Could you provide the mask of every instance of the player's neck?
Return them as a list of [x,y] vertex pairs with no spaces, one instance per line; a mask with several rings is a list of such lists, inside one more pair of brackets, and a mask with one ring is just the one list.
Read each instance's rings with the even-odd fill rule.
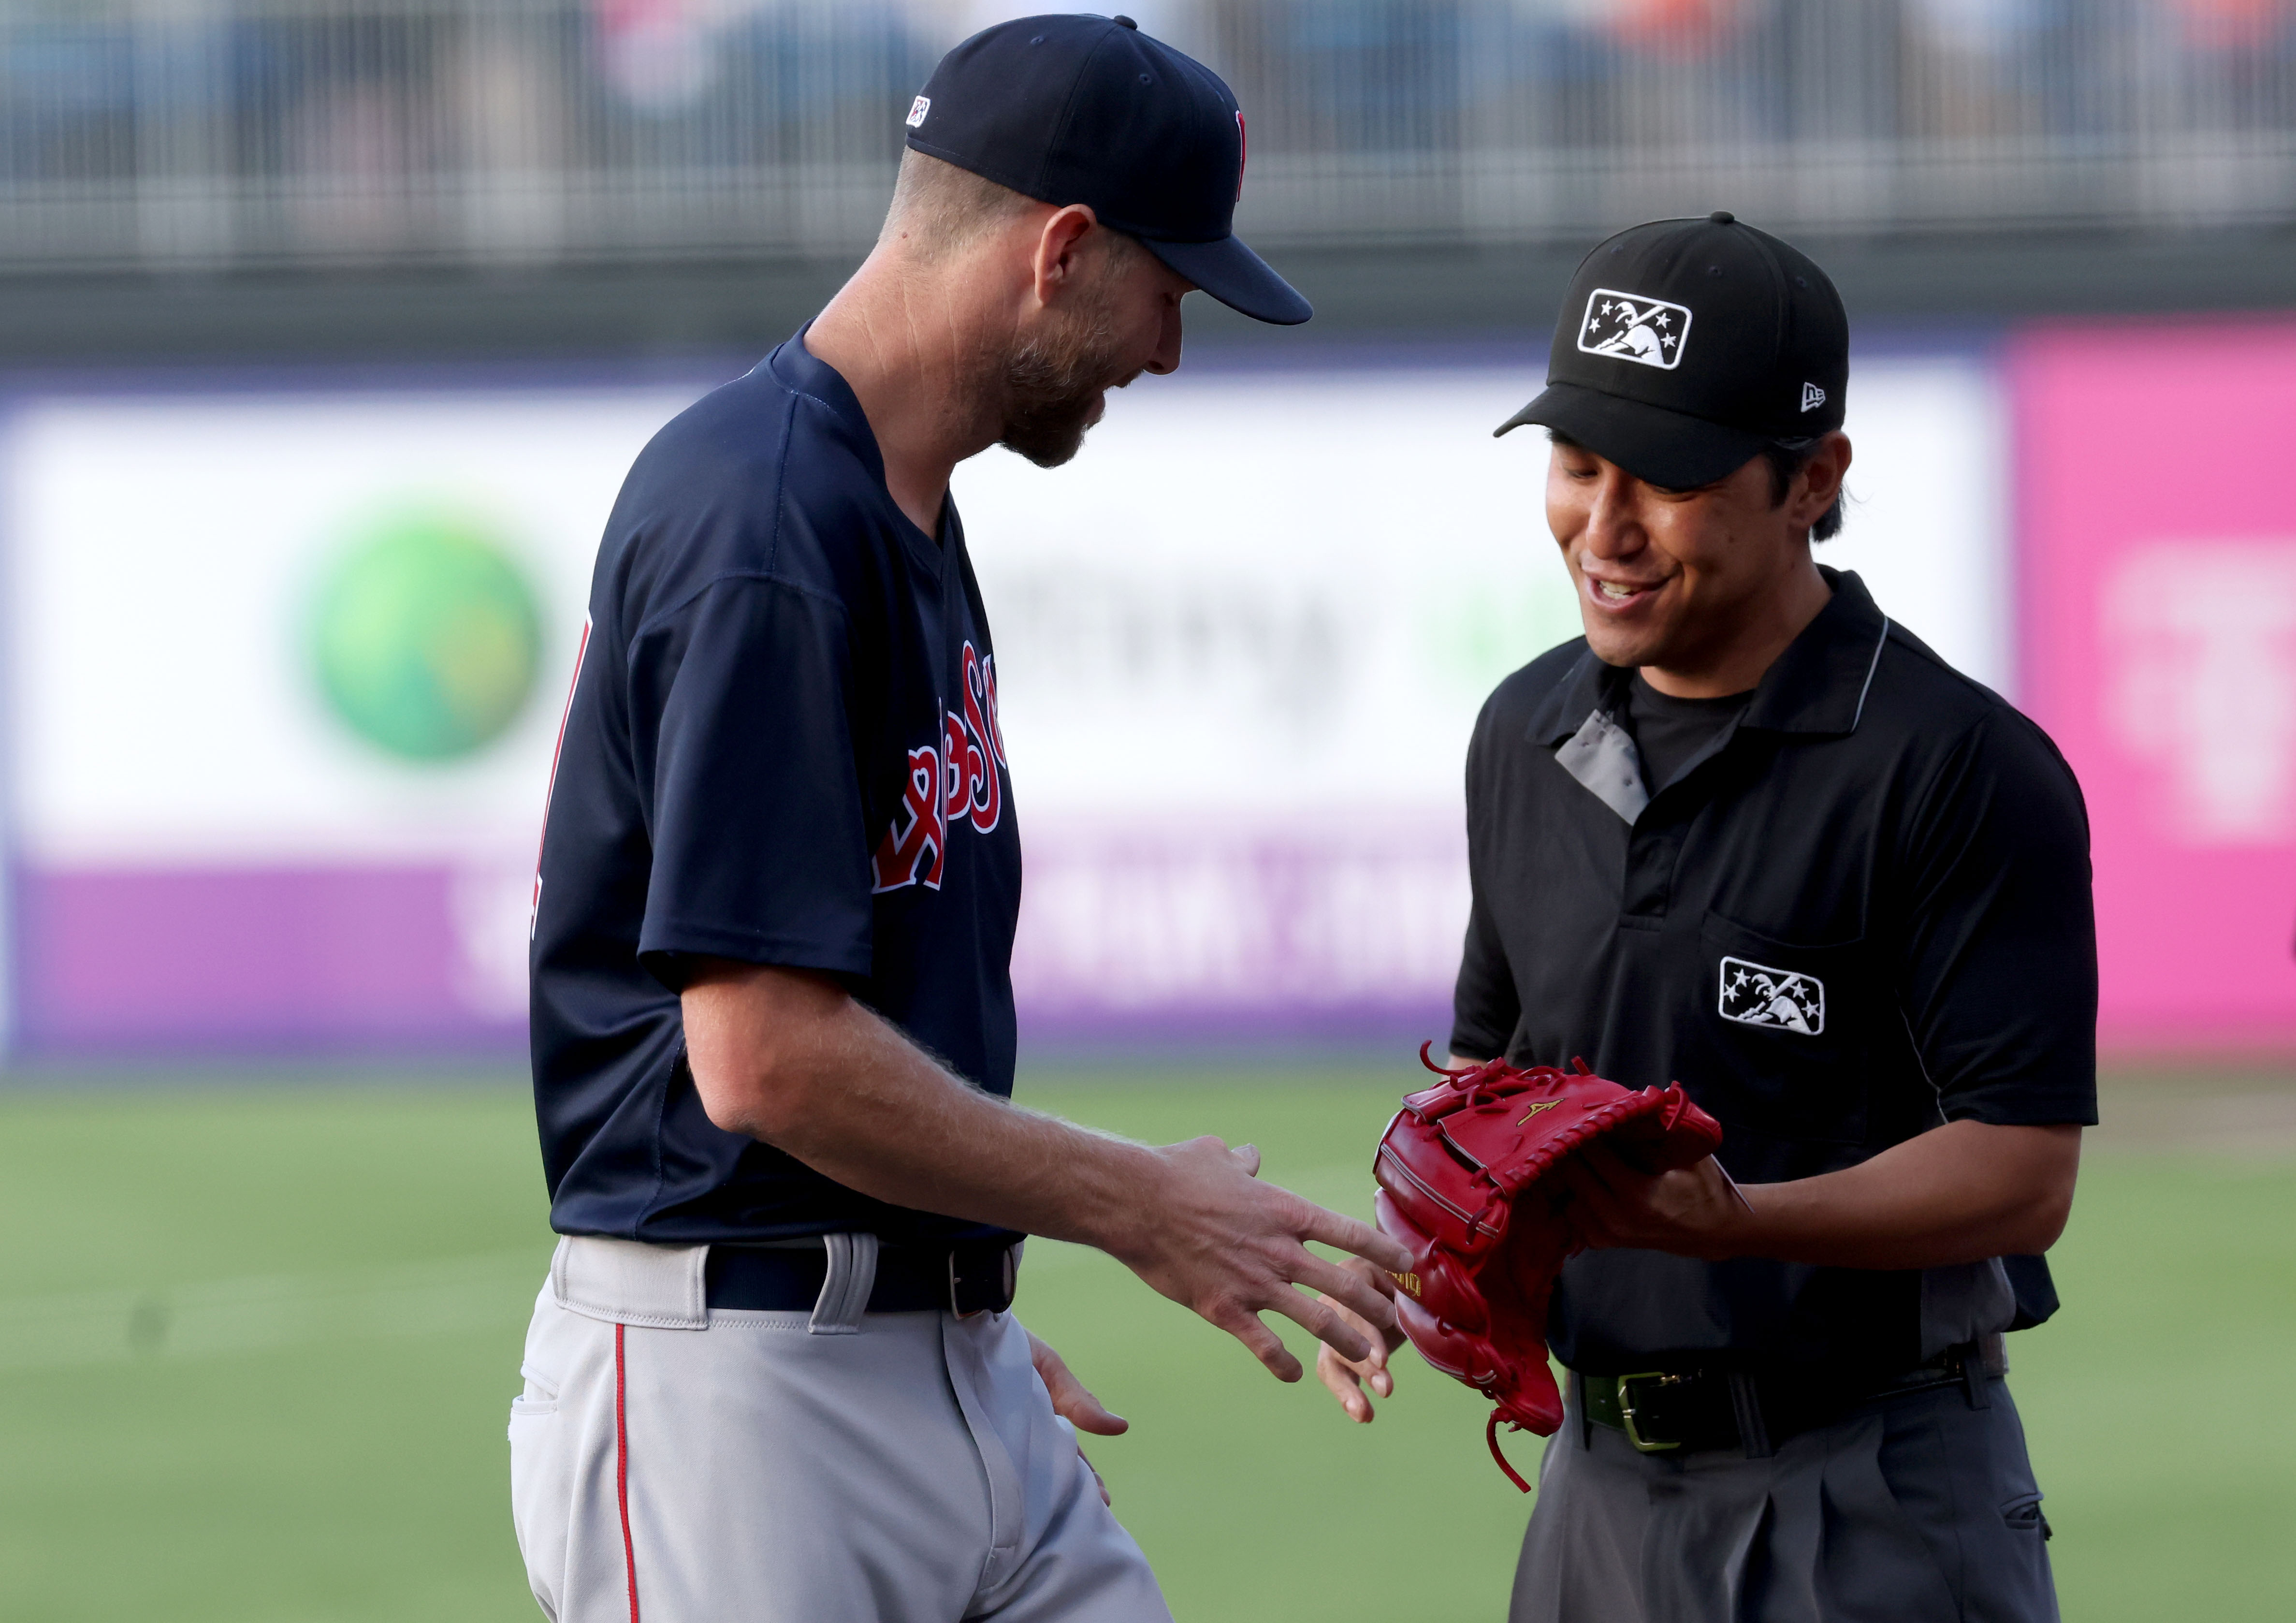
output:
[[996,306],[962,260],[926,270],[882,249],[870,258],[813,323],[803,340],[807,350],[838,372],[854,391],[879,447],[890,494],[906,516],[927,534],[936,536],[953,466],[994,443],[997,433],[1001,345],[993,331]]

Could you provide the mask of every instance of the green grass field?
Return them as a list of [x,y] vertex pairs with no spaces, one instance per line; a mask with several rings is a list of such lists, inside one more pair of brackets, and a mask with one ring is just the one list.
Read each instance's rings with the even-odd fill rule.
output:
[[[15,1623],[131,1619],[282,1623],[532,1619],[505,1510],[504,1428],[522,1327],[549,1246],[527,1103],[515,1086],[206,1084],[0,1092],[0,1617]],[[2296,1518],[2296,1413],[2282,1398],[2296,1330],[2296,1160],[2280,1138],[2220,1152],[2098,1146],[2057,1261],[2067,1307],[2054,1324],[2013,1342],[2017,1389],[2058,1537],[2053,1546],[2068,1618],[2080,1623],[2187,1615],[2225,1622],[2296,1617],[2296,1562],[2281,1541]],[[1135,1429],[1094,1449],[1121,1513],[1154,1559],[1182,1620],[1496,1619],[1527,1505],[1483,1456],[1480,1400],[1406,1361],[1398,1398],[1368,1430],[1344,1425],[1318,1389],[1277,1385],[1237,1347],[1093,1254],[1043,1243],[1032,1248],[1019,1307]],[[1367,1208],[1367,1154],[1401,1079],[1249,1081],[1199,1073],[1176,1078],[1033,1079],[1023,1096],[1079,1119],[1159,1141],[1208,1131],[1264,1146],[1267,1176],[1343,1209]]]

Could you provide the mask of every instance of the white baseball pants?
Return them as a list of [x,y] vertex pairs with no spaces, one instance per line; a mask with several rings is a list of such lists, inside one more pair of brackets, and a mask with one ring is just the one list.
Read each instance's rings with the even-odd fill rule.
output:
[[710,1311],[702,1287],[707,1247],[668,1248],[591,1238],[562,1239],[531,1323],[509,1426],[513,1521],[535,1596],[552,1623],[1169,1623],[1170,1615],[1144,1554],[1103,1504],[1069,1422],[1055,1416],[1012,1314],[861,1313],[869,1283],[833,1277],[816,1312]]

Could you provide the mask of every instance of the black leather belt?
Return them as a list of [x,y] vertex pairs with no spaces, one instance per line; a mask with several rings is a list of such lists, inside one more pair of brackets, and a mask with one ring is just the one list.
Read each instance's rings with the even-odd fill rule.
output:
[[[1020,1250],[1018,1244],[982,1242],[944,1247],[880,1246],[867,1313],[947,1311],[962,1316],[1008,1309],[1013,1299]],[[720,1244],[711,1246],[706,1266],[706,1299],[710,1308],[730,1310],[811,1311],[819,1297],[827,1274],[827,1255],[824,1247],[750,1247]]]
[[1762,1458],[1792,1436],[1837,1422],[1861,1404],[1946,1387],[1962,1388],[1972,1409],[1989,1406],[1986,1382],[2005,1373],[2006,1361],[1999,1335],[1952,1348],[1932,1363],[1878,1377],[1836,1377],[1821,1371],[1746,1371],[1704,1367],[1609,1375],[1572,1374],[1583,1420],[1623,1432],[1632,1446],[1646,1455],[1730,1448]]

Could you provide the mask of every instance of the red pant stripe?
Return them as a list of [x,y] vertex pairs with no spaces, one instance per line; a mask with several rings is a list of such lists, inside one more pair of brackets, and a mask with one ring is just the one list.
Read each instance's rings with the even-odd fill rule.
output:
[[624,1345],[625,1326],[618,1322],[614,1327],[616,1407],[617,1491],[624,1551],[630,1623],[640,1623],[640,1610],[629,1509],[627,1412]]

